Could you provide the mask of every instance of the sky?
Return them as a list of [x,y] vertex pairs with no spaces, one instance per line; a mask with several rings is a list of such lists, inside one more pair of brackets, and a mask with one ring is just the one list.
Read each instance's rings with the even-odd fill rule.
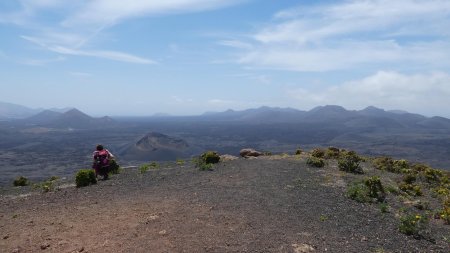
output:
[[429,116],[450,116],[450,0],[347,0],[343,1],[261,0],[167,0],[163,1],[143,0],[5,0],[0,2],[0,101],[18,104],[34,108],[75,107],[89,114],[117,116],[124,115],[145,116],[161,113],[176,115],[194,115],[209,111],[239,110],[263,106],[286,107],[307,110],[322,105],[340,105],[350,110],[359,110],[371,105],[388,110],[404,110]]

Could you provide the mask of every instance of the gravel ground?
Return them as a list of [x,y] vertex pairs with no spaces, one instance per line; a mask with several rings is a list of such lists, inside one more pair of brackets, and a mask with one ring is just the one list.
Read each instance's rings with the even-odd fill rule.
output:
[[76,188],[70,185],[49,193],[42,193],[28,189],[3,189],[0,198],[0,252],[296,252],[449,252],[450,227],[437,222],[430,238],[418,240],[398,232],[398,218],[396,212],[382,213],[377,204],[361,204],[345,197],[346,184],[356,177],[338,171],[332,163],[321,169],[307,167],[304,158],[292,157],[264,157],[255,159],[240,159],[216,164],[213,171],[200,171],[191,164],[179,165],[169,163],[162,165],[160,169],[141,174],[137,168],[126,169],[121,173],[90,187]]

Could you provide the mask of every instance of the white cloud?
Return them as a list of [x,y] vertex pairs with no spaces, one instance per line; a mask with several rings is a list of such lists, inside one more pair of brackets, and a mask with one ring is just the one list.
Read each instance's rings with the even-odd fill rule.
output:
[[382,108],[391,109],[401,109],[413,112],[422,113],[428,115],[442,115],[444,109],[450,107],[450,75],[442,72],[438,72],[408,75],[391,71],[380,71],[363,79],[346,82],[340,85],[330,87],[323,90],[316,90],[301,88],[287,90],[289,96],[296,99],[298,105],[304,108],[327,104],[338,104],[350,109],[360,109],[370,105],[378,106]]
[[219,41],[218,44],[221,45],[238,49],[252,49],[252,44],[243,42],[238,40],[222,40],[224,41]]
[[76,72],[69,72],[70,75],[77,77],[83,78],[87,78],[92,76],[92,74],[84,72],[80,72],[74,71]]
[[227,106],[234,105],[239,102],[237,101],[230,100],[216,99],[211,99],[207,101],[207,103],[215,106]]
[[114,51],[96,50],[75,50],[63,47],[49,47],[49,50],[62,54],[68,55],[83,56],[89,56],[98,58],[102,58],[111,60],[125,62],[141,64],[156,64],[157,62],[152,60],[125,53],[121,52]]
[[133,63],[142,64],[157,64],[157,62],[152,60],[129,54],[121,52],[114,51],[100,50],[87,50],[73,49],[61,46],[55,45],[47,45],[47,42],[37,38],[26,36],[20,36],[24,39],[45,48],[46,49],[53,52],[64,55],[83,56],[87,56],[106,59],[117,61]]
[[58,56],[58,57],[47,59],[25,59],[18,61],[21,63],[26,65],[37,66],[43,66],[48,64],[51,63],[64,61],[65,59],[64,57]]
[[158,15],[202,11],[219,8],[243,1],[233,0],[171,0],[159,1],[137,0],[130,0],[126,1],[120,0],[93,0],[88,2],[63,22],[63,25],[68,26],[74,26],[87,24],[92,25],[113,25],[125,19],[140,17],[148,15]]
[[271,23],[250,36],[250,41],[234,41],[227,46],[234,47],[240,44],[246,45],[247,51],[242,54],[238,62],[252,66],[267,68],[297,71],[327,71],[347,69],[352,69],[359,66],[374,65],[379,67],[385,64],[396,64],[400,66],[405,63],[429,67],[449,67],[450,47],[450,1],[442,0],[401,0],[397,1],[377,0],[369,0],[361,1],[353,0],[330,4],[296,8],[276,13]]
[[[90,41],[105,29],[128,19],[146,16],[203,11],[219,8],[242,2],[247,0],[168,0],[164,1],[130,0],[126,1],[118,0],[82,0],[78,1],[60,0],[19,0],[22,9],[9,13],[0,13],[0,23],[11,23],[23,26],[33,31],[35,35],[27,35],[21,37],[50,51],[65,55],[89,56],[125,62],[147,64],[155,63],[155,61],[126,53],[99,49],[88,49]],[[52,19],[60,20],[50,24],[42,15],[52,14]]]

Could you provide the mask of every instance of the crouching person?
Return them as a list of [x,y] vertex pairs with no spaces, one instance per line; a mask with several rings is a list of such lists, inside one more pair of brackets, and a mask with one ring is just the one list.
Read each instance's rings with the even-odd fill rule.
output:
[[99,175],[103,177],[103,180],[107,180],[108,178],[109,169],[110,165],[110,161],[114,158],[113,154],[106,149],[101,145],[97,145],[96,149],[93,154],[93,168],[95,171],[96,178]]

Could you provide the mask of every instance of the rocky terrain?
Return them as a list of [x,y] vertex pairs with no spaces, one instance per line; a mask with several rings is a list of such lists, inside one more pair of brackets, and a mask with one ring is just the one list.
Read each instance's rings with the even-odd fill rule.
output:
[[[432,213],[439,205],[439,198],[435,198],[426,192],[420,197],[389,193],[386,197],[387,209],[382,211],[379,203],[360,203],[348,197],[347,192],[351,183],[372,175],[379,175],[386,187],[400,180],[398,174],[376,170],[369,161],[363,163],[364,176],[338,170],[336,159],[327,159],[324,167],[317,168],[307,164],[308,154],[301,155],[263,156],[254,158],[225,161],[214,165],[212,171],[201,171],[188,161],[161,163],[145,172],[136,167],[123,169],[121,173],[92,186],[77,188],[70,181],[55,181],[55,188],[44,194],[40,188],[25,187],[3,188],[0,199],[0,252],[296,252],[448,252],[450,245],[450,227],[441,219],[434,219]],[[399,232],[400,219],[407,214],[429,216],[429,221],[417,236],[408,236]],[[414,205],[419,200],[428,205],[423,209],[419,209]]]

